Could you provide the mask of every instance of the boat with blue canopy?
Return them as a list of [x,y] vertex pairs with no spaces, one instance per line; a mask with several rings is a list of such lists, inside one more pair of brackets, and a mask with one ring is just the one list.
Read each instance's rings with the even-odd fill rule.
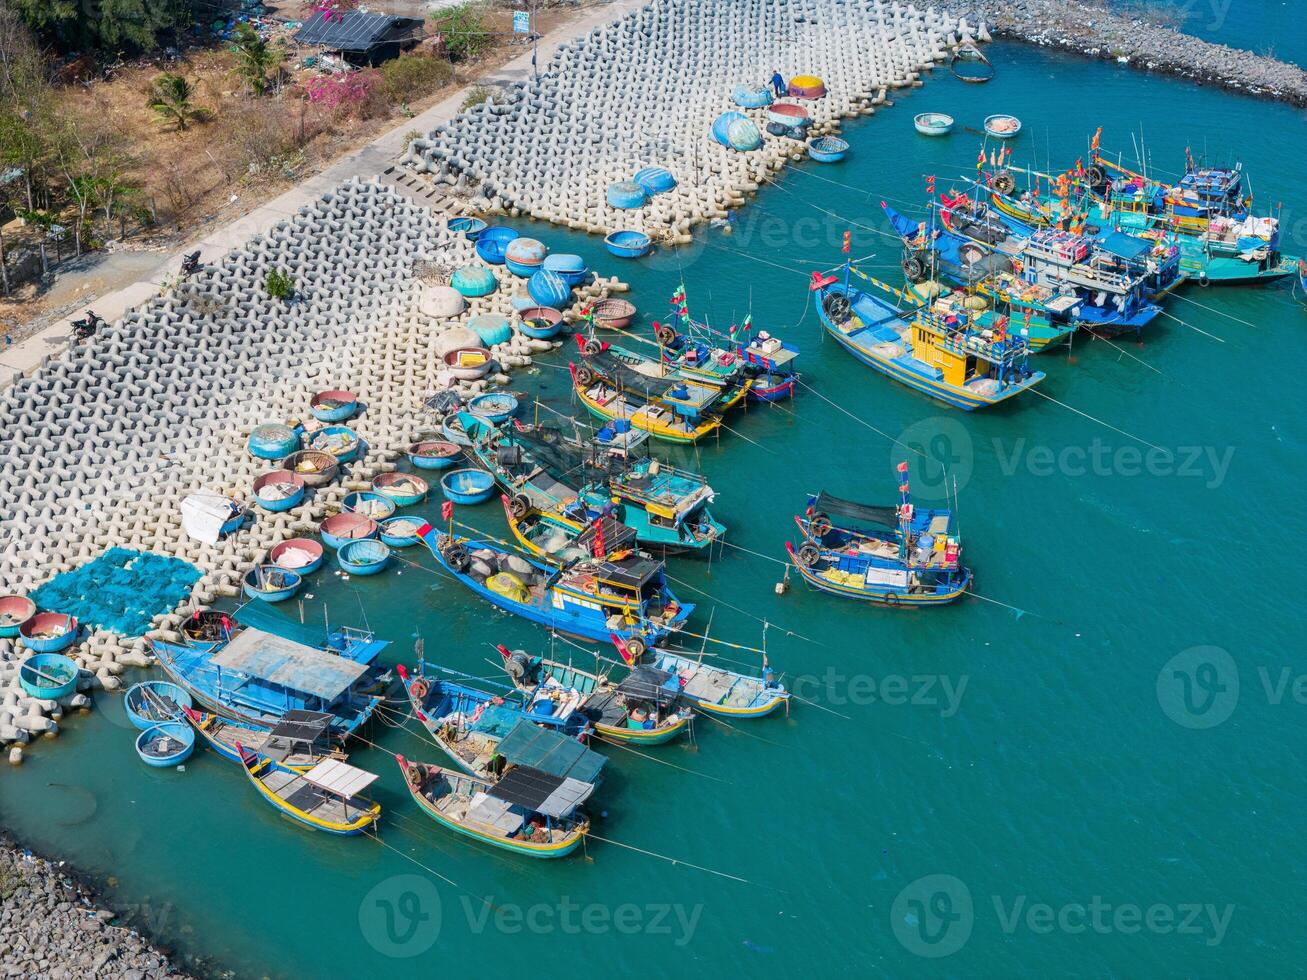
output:
[[426,524],[419,533],[440,564],[474,592],[497,607],[563,633],[606,642],[612,633],[621,637],[637,654],[683,627],[695,604],[679,602],[668,586],[663,562],[641,555],[608,555],[584,559],[556,568],[534,558],[521,556],[493,542],[443,534]]
[[293,709],[315,711],[331,715],[331,736],[343,740],[363,725],[373,714],[389,681],[389,674],[376,659],[389,642],[376,640],[370,632],[347,629],[324,631],[289,621],[271,611],[260,615],[258,606],[247,604],[235,612],[234,619],[244,627],[232,633],[228,640],[210,647],[193,647],[152,638],[151,647],[162,668],[198,704],[216,713],[259,726],[274,725]]
[[705,663],[703,657],[672,652],[663,648],[656,648],[645,655],[644,662],[675,677],[684,699],[704,712],[726,718],[751,719],[766,717],[782,707],[788,712],[790,695],[770,667],[765,654],[760,672],[756,674],[731,670],[713,663]]
[[676,674],[653,666],[635,664],[621,680],[612,681],[596,655],[595,670],[587,670],[574,664],[499,646],[507,673],[515,688],[526,696],[526,713],[533,719],[542,716],[566,723],[575,718],[584,718],[599,736],[609,740],[638,745],[664,744],[690,732],[695,712],[685,701]]
[[891,606],[943,605],[959,599],[971,583],[971,571],[960,563],[961,545],[952,511],[935,509],[918,509],[911,503],[905,463],[900,465],[900,503],[896,506],[869,505],[838,498],[823,491],[809,498],[807,510],[795,520],[805,541],[796,549],[790,541],[785,544],[794,566],[809,585],[821,591]]

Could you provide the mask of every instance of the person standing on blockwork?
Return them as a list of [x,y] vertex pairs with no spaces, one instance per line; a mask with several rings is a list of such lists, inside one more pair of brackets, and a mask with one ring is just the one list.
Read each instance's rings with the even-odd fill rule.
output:
[[775,70],[771,78],[770,83],[774,91],[777,98],[785,97],[786,93],[786,84],[784,79],[779,70]]

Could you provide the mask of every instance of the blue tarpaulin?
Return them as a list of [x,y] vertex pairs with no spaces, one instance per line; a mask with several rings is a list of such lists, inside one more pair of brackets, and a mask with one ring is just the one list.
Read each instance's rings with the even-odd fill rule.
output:
[[154,617],[169,612],[190,595],[191,588],[202,576],[201,570],[178,558],[114,547],[80,568],[60,574],[36,589],[30,597],[42,609],[73,615],[84,624],[126,636],[138,636],[150,629]]

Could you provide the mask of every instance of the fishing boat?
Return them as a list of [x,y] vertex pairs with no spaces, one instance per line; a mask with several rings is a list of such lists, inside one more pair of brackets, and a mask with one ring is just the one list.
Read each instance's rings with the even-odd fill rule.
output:
[[302,575],[273,564],[256,566],[250,569],[242,579],[243,591],[249,598],[271,603],[281,602],[290,598],[301,587],[303,580]]
[[182,719],[184,710],[191,707],[192,700],[185,690],[172,682],[161,680],[151,680],[134,684],[127,692],[124,699],[124,708],[128,719],[134,727],[143,731],[161,722]]
[[807,152],[809,157],[816,162],[823,163],[833,163],[842,161],[849,151],[849,143],[840,138],[829,135],[809,140],[807,144]]
[[28,650],[38,653],[55,653],[66,649],[75,643],[79,635],[80,625],[76,617],[58,612],[40,612],[19,623],[18,634],[23,646]]
[[[847,262],[843,279],[814,272],[810,289],[818,295],[817,312],[828,334],[857,359],[909,387],[967,411],[996,405],[1038,384],[1046,375],[1028,368],[1030,349],[1025,339],[1009,328],[1009,321],[985,311],[962,318],[944,318],[918,305],[902,292],[861,273],[857,273],[874,292],[850,285],[850,275],[857,271]],[[912,307],[906,314],[886,298],[891,296]]]
[[205,744],[220,756],[233,762],[241,762],[238,746],[298,771],[307,771],[326,758],[345,759],[345,754],[332,744],[330,736],[332,717],[319,711],[290,710],[272,725],[260,725],[185,706],[180,714]]
[[518,399],[509,392],[490,392],[473,397],[468,403],[468,409],[471,414],[485,419],[493,423],[497,424],[505,421],[517,412],[519,404]]
[[18,672],[19,685],[28,696],[44,700],[57,700],[75,692],[80,675],[80,670],[76,662],[69,657],[54,651],[31,654],[19,663]]
[[298,474],[289,470],[274,470],[263,474],[256,478],[252,486],[255,502],[268,512],[282,512],[293,508],[303,501],[306,493],[306,484]]
[[619,230],[606,236],[604,240],[605,246],[610,253],[619,257],[632,259],[646,256],[652,249],[652,239],[645,233],[633,230]]
[[337,549],[352,541],[376,537],[380,529],[378,523],[366,515],[342,511],[325,519],[319,526],[319,532],[323,541],[327,546]]
[[280,542],[269,551],[269,558],[272,564],[295,573],[302,577],[315,571],[322,566],[324,558],[324,547],[320,542],[307,538],[292,538]]
[[955,121],[953,117],[945,113],[933,112],[919,113],[914,118],[914,125],[917,132],[927,136],[938,136],[947,135],[953,128]]
[[785,543],[793,565],[808,584],[821,591],[891,606],[941,605],[956,601],[971,583],[971,571],[960,564],[961,544],[951,510],[917,509],[910,500],[906,463],[900,464],[900,503],[896,506],[859,504],[822,492],[809,498],[807,510],[795,520],[805,541],[797,548],[790,542]]
[[442,493],[450,502],[461,505],[475,505],[489,500],[494,491],[495,479],[492,474],[472,468],[451,470],[441,480]]
[[244,771],[262,798],[285,816],[308,828],[342,836],[358,835],[374,825],[380,817],[380,805],[360,795],[379,777],[334,758],[325,759],[306,772],[294,769],[249,750],[238,743],[237,748]]
[[362,442],[354,430],[346,426],[333,424],[325,426],[307,435],[307,448],[332,455],[338,463],[348,463],[358,458],[362,450]]
[[1022,125],[1017,117],[1005,114],[995,114],[987,117],[984,122],[984,130],[987,135],[997,139],[1010,139],[1014,137],[1020,132]]
[[180,631],[185,645],[208,650],[226,641],[238,626],[229,613],[213,609],[198,609],[181,624]]
[[664,637],[681,629],[695,605],[678,601],[668,586],[663,563],[641,555],[589,558],[556,569],[537,559],[513,554],[495,543],[445,535],[426,525],[420,535],[438,561],[461,582],[493,605],[559,632],[607,642],[611,633],[620,636],[637,655]]
[[590,827],[589,818],[577,810],[593,792],[596,784],[569,777],[560,777],[526,765],[512,765],[496,780],[483,779],[445,767],[409,761],[402,755],[395,756],[412,798],[429,817],[448,829],[476,841],[528,857],[549,859],[565,857],[577,849]]
[[679,350],[670,351],[660,343],[659,357],[647,356],[629,348],[577,334],[574,338],[582,355],[591,359],[598,358],[607,363],[619,364],[653,381],[680,381],[709,388],[717,393],[716,404],[720,412],[740,403],[747,391],[747,381],[742,360],[736,351],[701,341],[683,344]]
[[339,470],[339,464],[333,455],[316,450],[301,450],[291,454],[283,462],[284,468],[296,474],[305,486],[313,488],[324,486],[333,481]]
[[376,658],[389,643],[375,639],[373,633],[346,628],[320,629],[293,622],[258,604],[246,604],[232,615],[238,627],[227,641],[208,648],[171,643],[156,638],[147,641],[164,671],[199,705],[217,714],[260,727],[270,727],[294,709],[320,712],[331,716],[331,736],[341,740],[358,730],[372,716],[391,677]]
[[149,766],[163,768],[180,765],[192,754],[195,743],[195,733],[185,722],[178,720],[157,723],[140,732],[136,739],[136,750],[139,757]]
[[627,300],[619,298],[612,297],[593,304],[589,309],[589,321],[595,328],[621,330],[629,326],[636,315],[637,310],[634,304]]
[[397,505],[396,499],[378,490],[356,491],[346,494],[341,503],[341,512],[360,515],[378,521],[394,515]]
[[408,450],[408,458],[415,468],[436,470],[449,468],[455,464],[463,448],[452,442],[440,440],[427,440],[411,444]]
[[[528,522],[532,510],[544,516],[545,523],[574,538],[600,516],[611,516],[614,522],[631,530],[640,544],[666,551],[702,551],[725,532],[725,527],[713,519],[709,509],[714,493],[701,475],[667,465],[651,457],[633,459],[624,455],[615,456],[568,438],[557,428],[546,425],[495,427],[464,420],[473,438],[472,452],[505,491],[510,521]],[[614,538],[608,538],[611,551],[620,550]]]
[[783,706],[788,711],[790,694],[776,678],[764,655],[760,675],[729,670],[694,657],[671,652],[661,648],[655,648],[646,655],[644,662],[675,677],[684,699],[704,712],[733,719],[753,719],[768,716]]
[[346,543],[337,552],[337,562],[342,571],[352,576],[368,576],[378,574],[388,566],[391,555],[390,545],[378,540],[363,540]]
[[605,517],[586,523],[570,518],[557,510],[543,510],[503,494],[505,514],[512,534],[526,552],[552,565],[560,566],[592,556],[601,539],[604,548],[615,552],[635,549],[637,545],[635,531],[611,517]]
[[526,696],[526,711],[529,717],[545,716],[564,722],[576,715],[585,718],[599,735],[609,740],[638,745],[663,744],[690,732],[694,712],[684,701],[676,674],[647,665],[633,665],[626,677],[614,683],[606,672],[585,670],[572,664],[507,649],[501,644],[498,649],[504,662],[504,667],[515,688]]
[[420,540],[417,531],[423,522],[415,517],[398,516],[389,518],[379,522],[379,534],[381,542],[392,548],[399,548],[408,547],[418,544]]
[[478,235],[488,227],[488,223],[477,217],[469,215],[458,215],[447,220],[446,227],[449,231],[462,235],[469,240],[474,241]]
[[318,392],[310,399],[310,412],[316,419],[326,422],[338,422],[346,420],[360,408],[358,395],[346,390],[332,389]]
[[429,491],[429,485],[425,479],[413,473],[390,472],[380,474],[374,478],[371,485],[373,490],[391,499],[397,508],[415,505],[425,499]]
[[11,594],[0,596],[0,638],[12,638],[18,636],[21,625],[33,617],[37,611],[36,604],[30,599],[22,595]]

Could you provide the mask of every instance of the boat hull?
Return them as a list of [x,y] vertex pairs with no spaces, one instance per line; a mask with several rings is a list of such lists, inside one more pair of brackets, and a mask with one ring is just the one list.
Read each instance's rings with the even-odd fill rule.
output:
[[597,724],[595,730],[599,735],[612,740],[635,745],[657,745],[664,744],[680,737],[688,731],[692,718],[686,717],[678,720],[675,724],[659,729],[634,729],[625,727]]
[[912,593],[896,589],[880,590],[843,586],[816,575],[798,561],[791,548],[792,563],[807,584],[817,590],[840,596],[895,608],[913,606],[933,606],[946,605],[956,601],[965,593],[971,582],[971,575],[969,571],[957,587],[948,591],[931,593]]

